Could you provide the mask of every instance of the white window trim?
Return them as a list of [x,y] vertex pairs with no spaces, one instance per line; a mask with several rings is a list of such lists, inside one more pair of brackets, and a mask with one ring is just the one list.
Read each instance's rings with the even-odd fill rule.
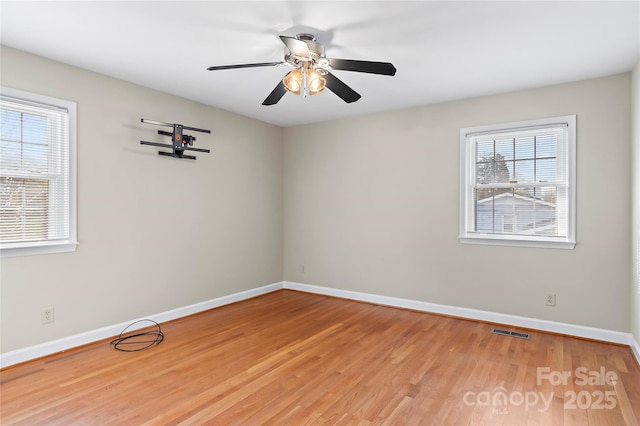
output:
[[[469,127],[460,129],[460,196],[459,219],[459,242],[467,244],[547,248],[572,249],[576,246],[576,115],[571,115],[562,116],[508,123]],[[563,124],[567,126],[568,184],[568,213],[567,238],[541,237],[530,237],[518,235],[486,234],[468,231],[473,213],[470,188],[474,183],[470,181],[473,174],[472,163],[469,159],[472,155],[468,141],[468,135],[476,134],[532,129],[549,126]]]
[[77,234],[77,104],[74,102],[2,86],[0,90],[1,94],[6,96],[43,104],[66,108],[68,110],[69,128],[69,239],[41,242],[0,243],[0,257],[4,258],[20,256],[35,255],[70,252],[75,251],[78,245]]

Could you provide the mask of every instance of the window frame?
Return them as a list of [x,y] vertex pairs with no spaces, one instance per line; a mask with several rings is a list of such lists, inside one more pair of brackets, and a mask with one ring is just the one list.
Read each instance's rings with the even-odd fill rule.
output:
[[[567,249],[574,249],[576,244],[576,115],[567,115],[531,120],[460,128],[460,193],[459,216],[459,243],[470,244]],[[474,232],[473,226],[475,214],[473,198],[473,192],[475,188],[475,156],[472,139],[483,134],[497,134],[557,127],[561,125],[566,126],[564,148],[558,147],[558,159],[562,156],[566,157],[567,208],[566,217],[566,222],[559,226],[566,226],[567,237],[555,237],[516,235]]]
[[[77,234],[77,106],[75,102],[12,88],[0,85],[0,94],[7,97],[42,105],[65,109],[68,111],[68,141],[61,141],[62,149],[68,149],[68,180],[68,223],[69,233],[68,238],[57,240],[46,241],[0,242],[0,254],[2,258],[22,256],[48,254],[55,253],[72,252],[76,250],[78,245]],[[49,157],[52,152],[49,150]]]

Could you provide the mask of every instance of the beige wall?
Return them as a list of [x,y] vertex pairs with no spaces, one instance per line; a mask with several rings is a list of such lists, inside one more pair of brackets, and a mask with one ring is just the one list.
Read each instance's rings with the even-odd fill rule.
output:
[[[630,130],[630,73],[615,76],[519,92],[422,107],[375,115],[285,129],[285,280],[349,290],[621,331],[629,331],[630,233]],[[531,119],[577,113],[577,242],[575,250],[543,249],[464,245],[458,243],[459,129],[463,127]],[[557,292],[557,307],[544,306],[545,292]]]
[[[2,259],[0,277],[1,281],[2,353],[9,351],[154,314],[269,284],[282,281],[283,156],[281,128],[3,47],[1,73],[3,85],[75,101],[78,105],[78,172],[79,249],[72,253]],[[196,153],[197,161],[159,157],[156,147],[139,145],[139,140],[166,141],[157,133],[158,127],[140,123],[141,118],[179,123],[213,130],[211,135],[196,133],[198,147],[211,149],[211,154]],[[55,307],[55,323],[40,325],[40,309],[49,306]]]
[[632,215],[632,242],[631,247],[632,259],[630,296],[631,304],[631,330],[636,342],[640,343],[640,60],[634,68],[632,75],[632,128],[633,132],[632,149],[632,169],[633,173],[632,186],[632,200],[633,204]]
[[[74,253],[2,259],[0,271],[2,353],[284,280],[622,331],[632,328],[638,340],[639,296],[632,292],[632,308],[628,299],[631,279],[631,146],[631,74],[305,126],[284,129],[7,48],[2,47],[1,84],[78,102],[79,170],[79,249]],[[567,114],[578,115],[578,245],[574,251],[461,245],[458,241],[459,128]],[[211,135],[198,135],[197,146],[212,148],[212,154],[197,153],[197,161],[176,160],[157,156],[157,147],[139,146],[139,139],[159,140],[155,127],[139,123],[141,117],[213,129]],[[41,326],[40,309],[55,306],[56,322]],[[544,292],[557,292],[557,308],[544,307]],[[185,220],[171,228],[170,221],[181,216]],[[632,91],[638,104],[638,83]]]

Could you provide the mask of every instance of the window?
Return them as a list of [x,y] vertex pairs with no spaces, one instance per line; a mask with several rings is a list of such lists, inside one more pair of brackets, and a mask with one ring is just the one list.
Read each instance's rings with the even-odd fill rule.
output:
[[572,249],[575,245],[575,189],[576,115],[530,121],[465,128],[460,130],[461,175],[460,186],[460,241],[464,243],[545,247]]
[[2,257],[72,251],[76,249],[76,169],[76,103],[8,88],[2,87],[0,93],[0,247]]

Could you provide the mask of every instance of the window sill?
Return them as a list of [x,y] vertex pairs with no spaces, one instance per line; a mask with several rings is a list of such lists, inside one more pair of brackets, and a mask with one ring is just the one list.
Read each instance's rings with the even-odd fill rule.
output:
[[43,243],[28,245],[29,246],[23,245],[10,244],[0,245],[0,257],[5,258],[23,256],[38,255],[71,252],[76,251],[78,244],[77,242],[64,242],[62,243]]
[[565,249],[571,250],[575,248],[576,242],[574,241],[562,240],[552,240],[530,239],[515,238],[507,236],[483,235],[479,236],[462,236],[458,237],[460,242],[464,244],[487,245],[502,246],[527,247],[540,248]]

